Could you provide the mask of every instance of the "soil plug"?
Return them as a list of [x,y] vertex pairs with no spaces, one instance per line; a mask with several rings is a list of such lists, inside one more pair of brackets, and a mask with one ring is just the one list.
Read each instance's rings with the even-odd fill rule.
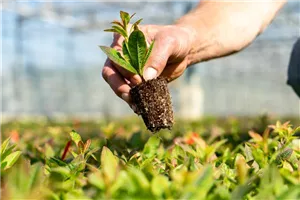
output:
[[[137,107],[137,113],[141,115],[145,124],[150,131],[155,132],[165,128],[171,129],[173,124],[173,113],[170,94],[167,85],[167,81],[163,78],[159,77],[152,80],[146,81],[142,78],[143,82],[131,88],[130,92],[132,103]],[[140,30],[138,26],[142,19],[139,20],[132,24],[131,28],[129,28],[129,24],[134,14],[130,16],[127,12],[120,11],[121,22],[116,21],[112,22],[113,27],[104,31],[114,32],[120,34],[124,39],[122,46],[122,53],[110,47],[100,46],[100,47],[108,57],[111,60],[116,64],[133,73],[143,77],[143,69],[151,53],[154,44],[154,40],[148,48],[144,33]]]

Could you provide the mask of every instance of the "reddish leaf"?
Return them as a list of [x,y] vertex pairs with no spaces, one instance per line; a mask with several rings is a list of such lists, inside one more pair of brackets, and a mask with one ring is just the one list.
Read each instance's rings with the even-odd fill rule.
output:
[[69,151],[71,144],[72,140],[69,140],[66,145],[64,149],[64,151],[62,155],[61,160],[64,160],[66,156],[68,151]]
[[186,143],[191,145],[195,143],[195,142],[199,137],[199,135],[197,133],[193,132],[193,133],[189,135],[185,142],[186,142]]
[[259,134],[254,132],[254,131],[250,131],[248,132],[250,136],[254,139],[255,142],[262,142],[263,140],[262,136]]
[[10,133],[11,142],[13,143],[17,143],[19,140],[19,134],[17,130],[12,130]]
[[86,152],[89,148],[91,144],[91,139],[88,139],[85,144],[84,147],[84,152]]
[[79,141],[78,144],[79,151],[80,153],[84,152],[85,145],[84,144],[82,141]]

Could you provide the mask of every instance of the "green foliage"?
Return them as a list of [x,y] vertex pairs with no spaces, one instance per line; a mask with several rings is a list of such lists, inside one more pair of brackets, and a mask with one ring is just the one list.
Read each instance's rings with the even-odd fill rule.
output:
[[[110,60],[111,60],[118,65],[135,74],[138,74],[138,68],[133,67],[128,61],[129,60],[125,60],[120,53],[116,50],[112,48],[103,46],[100,46],[100,47],[106,54]],[[126,54],[126,59],[130,59]],[[122,51],[126,51],[128,50],[124,50]],[[128,54],[129,56],[129,53]]]
[[100,46],[102,50],[108,57],[111,60],[116,64],[135,74],[143,75],[143,69],[151,53],[154,43],[153,41],[150,45],[148,49],[147,45],[147,41],[143,32],[139,30],[138,26],[143,19],[140,19],[132,24],[129,30],[130,20],[135,14],[131,16],[126,12],[120,11],[121,22],[115,21],[112,22],[113,26],[109,29],[104,30],[104,31],[117,33],[124,37],[124,41],[122,47],[122,52],[118,52],[118,51],[110,47]]
[[153,157],[155,155],[160,144],[160,139],[156,136],[152,136],[152,138],[151,136],[145,145],[143,151],[143,155],[147,158]]
[[143,69],[144,58],[146,54],[147,50],[147,46],[145,37],[142,31],[138,30],[134,30],[130,35],[128,42],[128,48],[130,57],[131,65],[137,70],[140,75],[142,75]]
[[74,141],[77,146],[79,146],[79,144],[82,140],[81,137],[76,131],[72,130],[70,133],[70,136],[73,141]]
[[[4,140],[1,146],[1,157],[4,153],[4,161],[13,153],[23,151],[19,160],[1,175],[4,192],[0,195],[4,199],[300,199],[300,167],[299,130],[286,123],[267,127],[265,131],[250,130],[248,135],[241,134],[246,132],[239,120],[235,121],[234,125],[229,120],[225,122],[206,121],[178,123],[171,134],[167,130],[154,135],[138,128],[140,124],[131,119],[125,122],[111,123],[102,122],[87,123],[78,127],[78,133],[72,130],[72,124],[55,124],[51,123],[31,126],[27,124],[18,125],[18,130],[23,132],[17,145],[9,145],[9,139]],[[9,138],[11,126],[15,128],[16,124],[3,126],[3,138]],[[233,134],[246,139],[236,141]],[[227,131],[232,129],[231,124],[235,127],[233,133]],[[19,150],[15,151],[17,146]]]
[[146,62],[147,62],[152,51],[154,44],[154,40],[150,45],[148,49],[147,48],[147,52],[143,60],[143,62],[142,66],[145,66]]
[[2,173],[13,166],[18,159],[21,154],[21,151],[14,151],[15,145],[11,145],[9,144],[10,140],[10,138],[7,138],[1,145],[1,173]]
[[103,173],[104,176],[107,182],[111,182],[110,183],[114,181],[116,177],[117,173],[118,164],[118,160],[108,148],[104,146],[102,150],[101,157],[101,166]]

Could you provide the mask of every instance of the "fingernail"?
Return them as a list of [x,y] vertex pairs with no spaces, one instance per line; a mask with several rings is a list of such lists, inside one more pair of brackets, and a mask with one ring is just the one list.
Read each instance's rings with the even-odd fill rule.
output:
[[122,93],[121,97],[124,101],[129,102],[129,98],[130,100],[129,95],[128,93],[127,93]]
[[157,70],[152,67],[148,67],[144,72],[144,76],[143,74],[145,80],[150,80],[156,78],[157,74]]

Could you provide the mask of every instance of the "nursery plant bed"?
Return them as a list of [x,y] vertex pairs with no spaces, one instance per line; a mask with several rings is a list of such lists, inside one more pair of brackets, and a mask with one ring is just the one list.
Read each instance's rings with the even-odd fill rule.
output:
[[209,118],[196,121],[178,121],[174,126],[171,133],[167,131],[162,131],[154,135],[145,130],[141,125],[141,121],[134,118],[109,121],[86,122],[78,120],[69,122],[37,121],[14,122],[2,124],[1,165],[1,199],[130,199],[220,199],[224,200],[235,199],[300,199],[300,173],[299,134],[300,128],[293,127],[290,123],[278,123],[268,126],[270,120],[240,119],[231,117],[220,121]]

